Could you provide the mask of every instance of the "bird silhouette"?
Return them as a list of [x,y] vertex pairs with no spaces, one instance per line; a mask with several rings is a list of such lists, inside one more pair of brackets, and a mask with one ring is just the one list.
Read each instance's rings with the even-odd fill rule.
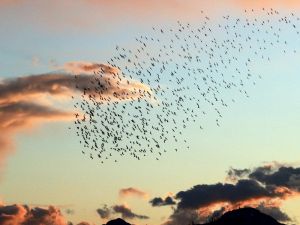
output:
[[299,41],[299,18],[295,14],[283,13],[273,9],[263,8],[259,10],[245,10],[243,16],[239,17],[228,15],[223,15],[220,20],[214,21],[202,12],[203,20],[199,23],[195,24],[178,21],[166,28],[155,26],[146,34],[136,37],[134,47],[127,48],[117,45],[114,50],[115,54],[108,60],[105,68],[101,67],[90,76],[88,82],[84,82],[80,74],[75,75],[76,88],[80,93],[79,97],[73,96],[75,114],[73,123],[77,137],[84,149],[83,154],[89,149],[91,159],[98,159],[103,163],[105,159],[111,159],[117,163],[121,157],[129,156],[138,160],[151,156],[157,160],[171,150],[178,151],[178,147],[183,145],[186,150],[190,148],[186,130],[197,127],[200,136],[204,129],[206,121],[214,121],[217,127],[222,127],[223,114],[232,104],[236,104],[239,95],[250,98],[249,90],[258,83],[262,76],[254,68],[254,64],[263,64],[271,62],[275,53],[292,54],[298,54],[295,45],[288,44],[288,35],[296,35],[295,40]]

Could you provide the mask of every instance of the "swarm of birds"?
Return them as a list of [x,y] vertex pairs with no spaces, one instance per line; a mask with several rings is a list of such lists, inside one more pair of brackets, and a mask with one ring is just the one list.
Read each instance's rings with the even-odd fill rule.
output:
[[[263,8],[259,10],[245,10],[243,16],[237,17],[229,15],[223,16],[219,20],[213,21],[201,11],[202,17],[201,22],[194,24],[178,21],[168,27],[153,27],[149,33],[135,38],[135,48],[115,47],[115,55],[108,60],[108,69],[102,68],[90,77],[90,82],[84,86],[76,85],[81,93],[80,97],[74,99],[74,106],[82,114],[76,113],[74,123],[76,133],[83,148],[82,153],[87,155],[92,159],[99,159],[102,164],[109,158],[116,162],[122,156],[129,155],[139,160],[147,156],[153,156],[157,161],[165,153],[169,151],[176,151],[183,146],[188,149],[189,147],[185,130],[192,126],[197,126],[201,130],[205,129],[202,123],[207,116],[213,117],[217,126],[221,126],[222,118],[222,111],[235,102],[235,95],[240,94],[249,97],[247,90],[263,77],[253,71],[254,64],[268,63],[277,54],[296,54],[295,42],[290,45],[290,41],[295,40],[295,35],[299,35],[299,17],[292,13],[282,14],[276,10]],[[292,35],[293,39],[289,40]]]

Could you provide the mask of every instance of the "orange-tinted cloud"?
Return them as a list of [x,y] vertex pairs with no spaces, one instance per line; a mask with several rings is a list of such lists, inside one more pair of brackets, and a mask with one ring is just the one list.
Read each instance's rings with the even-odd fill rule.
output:
[[201,10],[210,14],[210,13],[221,12],[223,7],[229,9],[235,9],[240,10],[252,8],[259,9],[263,8],[268,9],[273,8],[278,10],[283,9],[295,10],[299,9],[300,5],[300,1],[296,0],[287,0],[283,1],[279,0],[233,0],[213,2],[208,2],[204,0],[185,0],[187,1],[179,0],[154,0],[150,1],[146,0],[127,0],[129,1],[115,0],[108,1],[102,0],[87,0],[87,3],[93,4],[100,7],[100,5],[106,9],[109,9],[115,12],[119,15],[125,14],[138,15],[145,17],[145,16],[150,15],[155,12],[158,18],[164,17],[175,18],[188,18],[192,19],[199,18]]
[[10,6],[22,3],[22,0],[1,0],[0,2],[0,6],[5,7],[6,6]]
[[42,224],[57,225],[67,225],[67,224],[60,211],[60,210],[52,206],[49,206],[48,209],[40,208],[34,208],[32,209],[25,205],[9,205],[7,206],[4,205],[0,206],[0,224],[3,225],[38,225]]
[[227,5],[221,2],[210,4],[205,0],[150,0],[129,0],[125,1],[121,0],[81,0],[77,1],[67,0],[62,1],[58,0],[47,1],[19,0],[3,0],[7,3],[0,4],[0,11],[9,12],[8,15],[16,15],[10,25],[20,26],[26,24],[40,30],[52,31],[59,32],[57,31],[96,32],[107,33],[111,30],[117,31],[124,26],[124,21],[128,21],[128,27],[132,26],[148,24],[150,29],[150,25],[159,24],[167,19],[173,21],[180,19],[196,20],[200,20],[204,17],[201,13],[202,10],[212,12],[217,11]]
[[[91,98],[95,100],[101,99],[101,101],[131,101],[147,97],[151,98],[152,93],[149,87],[137,81],[127,79],[123,76],[119,74],[117,69],[108,65],[83,62],[74,62],[65,64],[63,72],[25,76],[17,78],[3,80],[0,84],[0,142],[1,146],[0,153],[0,163],[2,164],[6,157],[13,149],[14,143],[12,139],[17,132],[24,131],[41,123],[55,121],[66,121],[72,119],[74,112],[69,107],[60,108],[56,106],[58,101],[63,101],[64,105],[70,104],[71,96],[82,96],[84,91]],[[95,72],[98,75],[91,75]],[[75,77],[72,73],[78,74]]]
[[129,1],[115,0],[108,1],[102,0],[87,0],[86,2],[97,7],[103,7],[103,8],[114,12],[120,15],[124,14],[134,16],[139,16],[146,17],[154,14],[161,18],[162,17],[179,17],[185,14],[193,13],[194,14],[196,13],[196,9],[206,8],[210,5],[206,1],[202,0],[191,0],[187,1],[179,0],[154,0],[150,1],[146,0],[127,0]]
[[34,127],[38,123],[42,122],[59,121],[64,121],[70,119],[72,115],[70,112],[66,112],[43,105],[36,104],[31,102],[20,101],[16,102],[4,103],[0,104],[0,147],[1,145],[0,154],[0,163],[1,169],[8,155],[13,151],[15,146],[14,143],[13,138],[16,133]]
[[[0,204],[0,224],[3,225],[65,225],[73,223],[68,223],[64,217],[59,209],[53,206],[43,207],[36,207],[32,208],[27,205],[13,204],[15,205],[8,205]],[[86,222],[82,222],[77,225],[90,225]]]
[[95,63],[89,62],[79,61],[75,61],[77,62],[69,62],[64,64],[63,69],[68,72],[74,74],[93,74],[98,71],[101,70],[101,72],[106,74],[109,73],[109,74],[121,72],[116,68],[108,65]]
[[128,187],[130,188],[125,188],[120,190],[119,192],[119,196],[122,198],[128,197],[132,197],[131,196],[140,198],[147,199],[149,195],[145,192],[133,187]]
[[232,2],[232,3],[241,8],[253,8],[257,9],[260,8],[260,9],[264,8],[268,9],[273,8],[277,10],[281,9],[281,8],[293,10],[298,9],[300,5],[300,2],[297,0],[287,0],[283,1],[277,0],[241,0],[243,1],[237,0],[231,0]]
[[295,0],[287,0],[283,1],[277,0],[237,0],[215,1],[208,2],[205,0],[126,0],[81,0],[77,1],[67,0],[62,1],[56,0],[49,1],[17,0],[2,0],[0,3],[0,10],[6,11],[10,9],[10,14],[15,16],[17,22],[16,26],[29,24],[34,27],[48,31],[79,31],[100,32],[105,33],[109,30],[121,30],[119,28],[124,26],[124,21],[128,21],[128,26],[134,26],[138,24],[161,24],[161,22],[167,20],[174,21],[178,20],[199,21],[203,18],[202,11],[210,16],[218,16],[225,12],[227,14],[236,10],[240,11],[246,8],[275,8],[280,11],[281,9],[298,10],[300,5],[299,1]]

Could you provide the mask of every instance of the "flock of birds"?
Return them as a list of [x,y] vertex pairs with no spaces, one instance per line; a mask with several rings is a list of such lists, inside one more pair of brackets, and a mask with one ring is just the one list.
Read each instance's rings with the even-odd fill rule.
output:
[[[258,10],[245,10],[244,15],[239,17],[228,15],[214,21],[202,12],[202,18],[198,24],[185,23],[178,21],[173,25],[166,27],[153,27],[149,34],[140,36],[135,39],[134,47],[128,48],[117,46],[115,54],[107,63],[110,67],[114,67],[119,69],[109,71],[101,69],[91,76],[90,85],[85,87],[76,86],[81,92],[80,97],[74,99],[74,107],[83,114],[76,113],[74,123],[76,133],[83,148],[82,153],[87,155],[92,159],[99,159],[102,164],[109,159],[117,162],[121,156],[129,155],[139,160],[147,156],[154,156],[158,161],[164,153],[189,147],[186,132],[187,128],[196,127],[200,130],[205,129],[203,121],[209,116],[214,119],[216,126],[221,126],[222,118],[222,111],[235,102],[235,97],[239,94],[249,97],[247,90],[263,77],[255,72],[255,65],[266,64],[279,54],[296,54],[295,35],[299,35],[298,26],[300,26],[298,17],[292,13],[283,14],[273,9],[263,9]],[[137,85],[135,81],[142,83],[147,89]],[[126,85],[131,88],[126,90]]]

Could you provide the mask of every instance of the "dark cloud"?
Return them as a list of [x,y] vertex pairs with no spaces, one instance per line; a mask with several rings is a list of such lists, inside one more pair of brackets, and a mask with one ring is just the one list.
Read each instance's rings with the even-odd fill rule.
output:
[[131,209],[124,205],[116,205],[111,208],[113,209],[115,213],[120,213],[122,218],[125,219],[136,219],[134,218],[141,219],[149,219],[149,217],[145,215],[140,215],[133,212],[132,211]]
[[299,191],[300,191],[300,168],[287,167],[283,166],[277,170],[273,171],[272,168],[268,169],[263,168],[265,167],[260,167],[255,169],[249,174],[249,178],[254,179],[264,184],[269,185],[274,185],[280,187],[284,187]]
[[39,207],[31,209],[27,218],[25,222],[23,222],[23,225],[38,225],[42,224],[53,225],[62,225],[66,223],[59,209],[56,208],[50,205],[48,209],[38,208]]
[[235,169],[231,168],[228,172],[228,176],[229,180],[237,180],[242,177],[246,177],[250,179],[255,180],[265,185],[271,185],[277,187],[283,187],[300,192],[300,167],[295,167],[289,166],[275,162],[274,163],[254,168],[255,169]]
[[145,215],[140,215],[133,212],[128,206],[124,205],[116,205],[109,207],[106,206],[108,205],[105,205],[101,208],[99,208],[96,210],[99,216],[103,219],[110,219],[112,214],[121,214],[121,217],[124,219],[149,219],[149,217]]
[[111,215],[111,213],[112,213],[110,208],[107,207],[107,205],[105,205],[101,208],[99,208],[96,210],[99,215],[102,219],[109,219]]
[[156,197],[149,201],[153,207],[164,206],[173,205],[177,204],[176,203],[172,197],[168,196],[164,199],[160,197]]
[[240,180],[235,184],[224,184],[220,183],[208,185],[205,184],[201,185],[197,185],[190,189],[186,191],[181,191],[177,193],[176,198],[180,200],[177,207],[181,208],[196,209],[207,206],[213,203],[220,202],[226,202],[234,204],[243,201],[260,198],[265,198],[280,197],[280,194],[276,193],[272,188],[269,189],[261,185],[254,180],[242,179],[244,180]]
[[[291,220],[289,216],[280,209],[281,203],[286,199],[300,194],[300,168],[297,168],[276,163],[268,165],[254,168],[255,169],[235,169],[231,168],[228,173],[228,178],[233,183],[199,184],[187,190],[178,192],[175,197],[178,201],[177,205],[169,219],[165,224],[170,225],[178,225],[185,221],[191,221],[192,217],[196,221],[206,222],[214,218],[218,218],[227,211],[246,206],[256,208],[265,213],[282,222],[287,222]],[[151,202],[153,206],[159,205],[163,200],[159,198],[154,198]]]

